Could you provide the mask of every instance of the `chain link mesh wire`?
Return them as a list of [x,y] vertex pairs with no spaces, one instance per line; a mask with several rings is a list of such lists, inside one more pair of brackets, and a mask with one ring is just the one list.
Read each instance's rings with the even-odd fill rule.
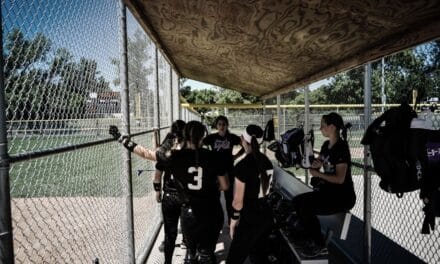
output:
[[[20,1],[2,0],[3,49],[5,58],[4,72],[7,107],[8,154],[14,156],[107,139],[109,125],[122,126],[119,66],[118,1]],[[64,153],[60,153],[37,159],[13,163],[10,172],[10,179],[15,263],[86,263],[97,259],[102,263],[124,263],[128,261],[128,236],[125,191],[123,187],[124,175],[121,156],[125,149],[115,141]],[[156,67],[155,47],[131,14],[127,11],[129,101],[131,134],[151,130],[156,125],[155,104],[158,82],[162,117],[161,127],[170,126],[171,117],[168,113],[179,113],[178,75],[170,70],[169,64],[162,58],[160,67]],[[160,209],[156,201],[151,181],[154,164],[132,155],[135,255],[139,256],[154,233],[153,228],[161,219]],[[136,136],[133,140],[152,149],[152,133]],[[197,113],[190,113],[191,119],[198,119]],[[159,68],[160,80],[156,80],[156,69]],[[168,129],[161,129],[162,137]]]
[[[155,111],[157,94],[157,80],[156,73],[159,66],[156,62],[156,48],[149,36],[144,31],[130,12],[127,12],[127,27],[128,43],[127,47],[129,95],[131,121],[131,133],[137,133],[152,129],[157,126],[157,116]],[[155,193],[153,189],[152,181],[155,169],[154,162],[148,161],[136,155],[132,154],[132,174],[134,222],[135,254],[137,258],[142,254],[154,234],[157,223],[161,221],[161,215],[160,204],[156,202]],[[148,133],[133,138],[133,141],[150,149],[154,148],[153,137],[153,133]],[[168,119],[160,123],[162,127],[170,125]],[[165,95],[158,100],[169,100],[169,97]],[[163,89],[159,84],[159,93]],[[161,130],[161,135],[164,135],[165,130]]]
[[[116,1],[17,1],[3,0],[2,5],[3,47],[5,59],[4,69],[7,109],[8,154],[12,156],[109,138],[107,127],[111,124],[120,126],[120,96],[113,83],[119,74],[111,60],[118,57],[118,6]],[[121,147],[114,142],[13,164],[10,171],[10,179],[15,263],[79,263],[90,262],[97,258],[103,263],[123,263],[127,258],[127,231],[123,224],[125,205],[121,183]]]

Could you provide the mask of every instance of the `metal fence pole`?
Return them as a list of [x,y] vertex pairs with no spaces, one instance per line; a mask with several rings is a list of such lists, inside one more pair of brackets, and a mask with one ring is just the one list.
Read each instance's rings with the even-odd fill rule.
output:
[[[364,145],[363,156],[363,160],[364,166],[363,170],[364,182],[364,263],[371,263],[371,213],[372,215],[371,206],[371,173],[366,169],[370,166],[369,151],[369,147]],[[370,123],[371,119],[371,64],[370,62],[365,65],[364,82],[364,129],[366,129]]]
[[[10,167],[7,144],[6,112],[5,90],[3,70],[2,70],[0,74],[0,127],[0,263],[13,264],[14,262],[13,240],[12,225],[10,187],[9,171]],[[3,60],[0,60],[0,69],[3,69]],[[0,30],[0,39],[2,39],[3,27]],[[1,54],[3,54],[3,44],[0,48]],[[0,22],[1,20],[1,11],[0,13]]]
[[178,104],[176,105],[177,109],[178,118],[180,119],[184,119],[182,117],[182,113],[180,98],[180,91],[181,85],[180,76],[178,76],[177,79],[177,88],[176,95],[178,99]]
[[[120,45],[120,70],[121,98],[122,124],[122,132],[128,136],[130,133],[130,124],[129,101],[128,76],[127,41],[126,7],[123,0],[119,0],[120,8],[120,29],[119,33]],[[128,263],[135,264],[134,228],[133,211],[132,175],[131,156],[130,151],[124,148],[123,155],[122,153],[123,165],[122,182],[123,188],[126,198],[126,215],[127,219],[126,222],[128,250]]]
[[[262,127],[264,127],[266,122],[266,113],[265,100],[263,100],[263,104],[262,113],[263,113],[262,120]],[[267,143],[263,142],[263,153],[266,154],[266,144]]]
[[280,107],[281,101],[281,97],[279,94],[277,97],[277,119],[278,123],[277,121],[278,126],[277,133],[277,139],[280,139],[281,131],[280,132],[281,128],[281,111]]
[[170,125],[172,124],[174,120],[173,111],[173,71],[171,66],[170,68],[170,73],[169,71],[170,77],[170,88],[169,92],[170,96],[169,101],[170,99],[170,110],[169,108],[170,114],[170,119],[169,123]]
[[[309,86],[305,86],[304,89],[305,110],[304,125],[304,132],[307,133],[309,132],[310,128],[310,110],[309,93]],[[305,169],[305,182],[308,186],[309,182],[309,176],[308,169]]]
[[[160,97],[159,92],[160,88],[159,73],[159,51],[157,47],[156,47],[155,51],[156,71],[156,91],[155,102],[156,114],[155,119],[156,117],[155,123],[155,127],[160,128],[161,123],[160,120]],[[160,132],[158,136],[159,136],[158,140],[160,143]]]
[[283,111],[283,133],[287,132],[286,131],[286,109],[284,106]]

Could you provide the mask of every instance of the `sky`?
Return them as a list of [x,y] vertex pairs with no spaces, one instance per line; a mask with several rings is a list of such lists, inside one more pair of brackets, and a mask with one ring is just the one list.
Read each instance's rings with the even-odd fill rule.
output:
[[[192,89],[200,90],[201,89],[208,89],[212,87],[214,85],[210,84],[189,79],[188,80],[187,79],[183,85],[184,86],[191,86]],[[323,85],[327,84],[331,81],[329,79],[325,79],[317,82],[312,83],[310,86],[310,90],[314,90],[318,88]]]

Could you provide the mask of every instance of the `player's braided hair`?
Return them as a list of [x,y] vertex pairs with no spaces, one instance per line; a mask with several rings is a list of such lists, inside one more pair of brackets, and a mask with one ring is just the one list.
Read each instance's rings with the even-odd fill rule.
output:
[[263,192],[263,193],[267,193],[266,192],[269,187],[269,183],[270,179],[269,176],[264,168],[264,164],[263,157],[265,155],[260,152],[260,146],[257,140],[257,138],[259,138],[263,137],[264,132],[261,127],[260,127],[256,125],[248,125],[246,129],[246,131],[250,136],[251,134],[251,141],[250,143],[252,151],[252,154],[257,162],[258,170],[260,174],[260,180]]
[[204,125],[201,122],[197,121],[190,121],[185,125],[184,134],[184,148],[188,148],[190,146],[187,146],[188,142],[189,142],[195,146],[195,165],[198,166],[199,160],[199,155],[198,150],[200,146],[201,141],[205,135],[206,130]]

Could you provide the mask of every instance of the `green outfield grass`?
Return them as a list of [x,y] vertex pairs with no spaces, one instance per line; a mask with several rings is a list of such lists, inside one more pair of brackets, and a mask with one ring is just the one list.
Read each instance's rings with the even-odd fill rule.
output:
[[[123,149],[120,144],[113,142],[69,152],[12,164],[10,170],[10,182],[11,194],[12,198],[19,197],[92,196],[108,196],[113,197],[122,195],[122,182],[121,178],[123,162],[121,158]],[[87,142],[97,139],[88,137],[68,137],[64,136],[60,138],[20,138],[10,142],[10,155],[32,151],[46,149]],[[133,191],[135,196],[144,195],[152,190],[151,179],[151,171],[144,171],[138,177],[137,170],[152,170],[154,163],[132,156],[133,164],[132,168],[133,174]],[[138,137],[137,141],[142,141],[143,137]]]

